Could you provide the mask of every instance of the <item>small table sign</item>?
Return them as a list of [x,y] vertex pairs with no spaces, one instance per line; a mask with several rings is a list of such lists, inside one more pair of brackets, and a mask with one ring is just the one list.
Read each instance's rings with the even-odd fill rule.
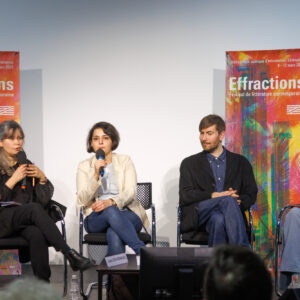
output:
[[113,255],[105,257],[105,260],[108,267],[112,267],[123,264],[127,264],[128,263],[128,259],[125,253],[123,253],[121,254]]

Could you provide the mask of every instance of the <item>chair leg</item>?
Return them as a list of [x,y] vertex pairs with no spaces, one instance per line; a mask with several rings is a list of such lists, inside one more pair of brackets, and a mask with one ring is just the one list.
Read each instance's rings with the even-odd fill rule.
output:
[[[98,282],[90,282],[88,286],[85,293],[85,297],[87,297],[87,300],[90,295],[92,289],[95,288],[99,288],[98,286]],[[100,288],[102,288],[101,286]]]
[[67,272],[67,260],[65,256],[64,257],[64,287],[63,296],[64,298],[67,294],[68,285],[67,282],[67,277],[68,273]]
[[[68,287],[67,278],[68,275],[67,262],[66,256],[65,255],[63,259],[64,261],[64,285],[63,296],[64,298],[67,294]],[[65,241],[66,242],[67,242],[66,233],[66,231],[64,219],[62,212],[60,210],[61,221],[61,225],[62,235]]]
[[85,295],[83,289],[83,273],[84,272],[80,271],[80,293],[83,298]]

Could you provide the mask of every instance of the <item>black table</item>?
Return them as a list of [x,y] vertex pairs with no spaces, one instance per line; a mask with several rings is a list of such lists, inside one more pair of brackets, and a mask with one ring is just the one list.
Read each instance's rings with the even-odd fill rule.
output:
[[139,275],[139,272],[140,268],[137,264],[136,259],[136,255],[132,255],[127,255],[128,261],[128,262],[129,263],[120,265],[113,267],[108,267],[104,258],[103,260],[97,268],[98,276],[98,300],[102,300],[102,279],[103,275],[107,274],[109,275],[116,274],[120,275],[129,274],[134,274]]

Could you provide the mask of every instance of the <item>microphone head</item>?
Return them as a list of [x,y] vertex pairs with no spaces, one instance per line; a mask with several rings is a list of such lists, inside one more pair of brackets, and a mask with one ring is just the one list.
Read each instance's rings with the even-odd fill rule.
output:
[[27,160],[26,153],[22,150],[18,152],[17,155],[17,162],[20,164],[27,164]]
[[96,157],[97,159],[102,158],[104,159],[105,157],[105,153],[102,149],[98,149],[96,152]]

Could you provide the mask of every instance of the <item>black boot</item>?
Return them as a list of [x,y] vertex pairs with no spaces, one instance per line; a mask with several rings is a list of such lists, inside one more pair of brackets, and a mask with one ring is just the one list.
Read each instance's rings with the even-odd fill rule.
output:
[[73,249],[70,249],[65,255],[69,262],[73,271],[77,271],[78,270],[83,271],[93,266],[95,262],[94,261],[82,256],[77,252]]

